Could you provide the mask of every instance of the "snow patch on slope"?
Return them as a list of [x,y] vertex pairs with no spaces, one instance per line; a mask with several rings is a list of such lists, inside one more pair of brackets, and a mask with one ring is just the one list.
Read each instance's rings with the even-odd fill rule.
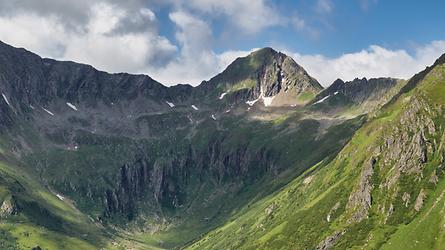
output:
[[70,102],[66,102],[67,105],[72,109],[76,111],[78,111],[77,107],[71,103]]
[[275,97],[276,96],[272,96],[266,97],[264,91],[262,87],[260,87],[260,96],[256,99],[251,101],[247,101],[246,104],[250,105],[248,106],[253,106],[255,103],[261,99],[262,100],[265,107],[271,106],[272,104],[272,102]]
[[314,103],[314,105],[317,104],[321,103],[328,99],[330,96],[330,95],[323,97],[322,99]]
[[215,114],[214,116],[212,113],[211,118],[216,121],[216,119]]
[[263,98],[263,102],[265,106],[266,107],[267,107],[271,105],[273,100],[275,96],[271,96],[273,97],[263,97],[262,100]]
[[221,94],[219,98],[220,100],[224,98],[225,94],[226,95],[228,94],[225,92]]
[[251,101],[246,101],[246,104],[250,105],[248,106],[252,106],[261,98],[256,99]]
[[65,197],[61,196],[63,195],[57,194],[56,193],[57,198],[58,198],[63,201],[64,201]]
[[10,103],[9,102],[9,101],[4,93],[2,93],[2,96],[4,100],[7,104],[8,106],[12,107]]
[[191,105],[192,108],[197,111],[198,110],[199,110],[195,105]]
[[43,110],[52,116],[55,116],[53,115],[55,114],[50,111],[42,107]]
[[171,102],[166,101],[166,102],[171,108],[176,106]]

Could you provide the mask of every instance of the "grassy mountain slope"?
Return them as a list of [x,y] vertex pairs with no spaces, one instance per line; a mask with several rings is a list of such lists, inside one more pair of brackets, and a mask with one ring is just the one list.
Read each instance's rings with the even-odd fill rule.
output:
[[77,210],[69,199],[61,196],[49,188],[41,185],[35,177],[27,173],[22,164],[3,151],[0,152],[0,205],[1,203],[0,214],[2,220],[0,224],[0,245],[2,249],[30,249],[39,245],[43,249],[94,249],[102,247],[107,244],[105,235],[100,226],[94,224],[89,217]]
[[214,230],[189,246],[190,249],[326,249],[330,248],[343,249],[347,248],[358,249],[442,249],[444,237],[445,198],[444,162],[444,124],[445,66],[439,62],[422,77],[415,76],[417,87],[402,92],[395,100],[357,131],[351,140],[335,159],[322,161],[314,166],[281,190],[245,208],[234,215],[225,225]]
[[[97,222],[125,225],[129,222],[125,218],[131,211],[133,217],[125,230],[132,231],[133,235],[123,234],[122,237],[140,241],[156,247],[168,247],[176,246],[195,238],[223,222],[227,216],[249,202],[258,199],[282,186],[310,166],[327,156],[335,155],[361,123],[361,119],[341,120],[327,128],[323,128],[324,122],[296,113],[281,121],[253,121],[248,119],[226,118],[217,122],[208,120],[199,125],[191,140],[177,139],[173,145],[162,140],[137,140],[121,137],[115,138],[69,131],[57,134],[73,134],[70,138],[78,147],[77,151],[56,145],[67,145],[63,138],[49,136],[53,141],[41,138],[34,141],[32,153],[24,156],[26,170],[42,177],[42,181],[64,196],[74,200],[81,211],[89,215]],[[175,162],[176,172],[164,174],[167,181],[176,188],[158,202],[149,191],[136,199],[137,210],[127,206],[121,213],[112,214],[111,218],[104,218],[103,194],[122,178],[119,174],[122,165],[135,162],[139,159],[154,159],[153,165],[160,164],[160,159],[176,158],[180,161],[186,161],[191,144],[193,153],[193,161],[184,165]],[[166,133],[166,138],[178,138],[179,134]],[[229,159],[225,167],[220,158]],[[171,206],[177,196],[179,204]],[[240,163],[230,163],[232,158]],[[220,130],[217,126],[223,126],[225,130]],[[168,163],[162,167],[169,168]],[[289,137],[293,143],[289,145]]]

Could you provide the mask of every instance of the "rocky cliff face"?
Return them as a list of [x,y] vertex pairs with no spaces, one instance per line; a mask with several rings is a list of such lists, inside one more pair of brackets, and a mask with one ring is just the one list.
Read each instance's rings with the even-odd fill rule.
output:
[[214,141],[209,143],[209,147],[203,151],[196,151],[192,145],[182,154],[175,154],[150,160],[146,159],[140,159],[131,164],[126,164],[121,167],[118,176],[119,183],[116,188],[105,190],[105,216],[125,215],[131,221],[138,213],[138,207],[144,206],[147,201],[153,202],[158,209],[176,209],[188,205],[195,198],[196,194],[186,192],[190,182],[197,182],[198,186],[207,183],[212,183],[223,186],[228,184],[238,186],[234,189],[242,188],[242,182],[251,182],[261,177],[266,173],[276,173],[281,170],[277,168],[280,154],[271,154],[267,148],[263,148],[254,151],[245,144],[233,149],[224,149],[221,141]]
[[15,215],[17,214],[19,209],[13,196],[9,197],[6,197],[6,199],[4,199],[1,206],[0,207],[0,217],[5,218],[9,217],[10,216]]

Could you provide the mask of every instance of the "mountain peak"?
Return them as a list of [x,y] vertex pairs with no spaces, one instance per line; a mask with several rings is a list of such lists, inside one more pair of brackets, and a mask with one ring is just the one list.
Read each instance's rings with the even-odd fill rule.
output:
[[[253,102],[256,100],[269,98],[265,106],[274,106],[293,105],[303,103],[309,100],[323,89],[321,85],[290,57],[269,47],[266,47],[255,51],[244,57],[238,58],[232,63],[222,72],[204,84],[210,92],[215,89],[227,93],[233,93],[237,92],[237,96],[243,100]],[[269,101],[273,99],[271,103]]]
[[251,52],[249,56],[260,57],[276,56],[277,55],[281,53],[277,51],[270,47],[263,47],[265,48],[258,49],[252,52]]

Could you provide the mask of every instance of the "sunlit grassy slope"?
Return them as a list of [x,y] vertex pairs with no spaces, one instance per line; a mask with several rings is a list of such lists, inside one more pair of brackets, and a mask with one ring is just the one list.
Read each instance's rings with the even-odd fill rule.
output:
[[[421,80],[415,88],[401,94],[396,100],[379,112],[370,121],[357,131],[353,138],[334,160],[320,162],[280,190],[234,214],[228,222],[207,234],[201,239],[190,245],[188,249],[315,249],[326,237],[339,234],[334,241],[334,249],[378,249],[443,249],[445,237],[445,186],[443,162],[443,150],[445,122],[444,118],[445,90],[445,65],[438,65]],[[385,147],[386,139],[404,131],[409,138],[414,138],[416,134],[424,133],[429,146],[427,160],[420,164],[421,168],[420,172],[400,172],[400,176],[395,176],[396,171],[393,160],[383,157],[391,149]],[[372,187],[372,204],[369,209],[367,217],[359,222],[350,221],[355,210],[349,206],[351,194],[357,191],[364,166],[369,159],[376,160],[370,180]],[[423,132],[425,120],[415,121],[410,117],[427,117],[434,122],[433,133]],[[425,200],[418,212],[415,208],[420,192],[426,193]],[[399,157],[413,157],[413,153],[402,147]],[[396,184],[387,189],[388,180],[396,179]],[[409,116],[418,103],[422,105],[413,116]],[[411,197],[403,201],[405,193]],[[431,179],[436,175],[437,181]]]
[[11,215],[2,212],[2,218],[0,224],[0,249],[30,249],[39,245],[42,249],[96,249],[106,244],[104,234],[99,227],[92,223],[88,217],[76,209],[69,200],[62,200],[57,197],[55,193],[41,185],[34,176],[29,175],[20,165],[20,163],[13,160],[7,155],[1,154],[0,159],[0,202],[3,203],[8,200],[15,205],[17,212]]

